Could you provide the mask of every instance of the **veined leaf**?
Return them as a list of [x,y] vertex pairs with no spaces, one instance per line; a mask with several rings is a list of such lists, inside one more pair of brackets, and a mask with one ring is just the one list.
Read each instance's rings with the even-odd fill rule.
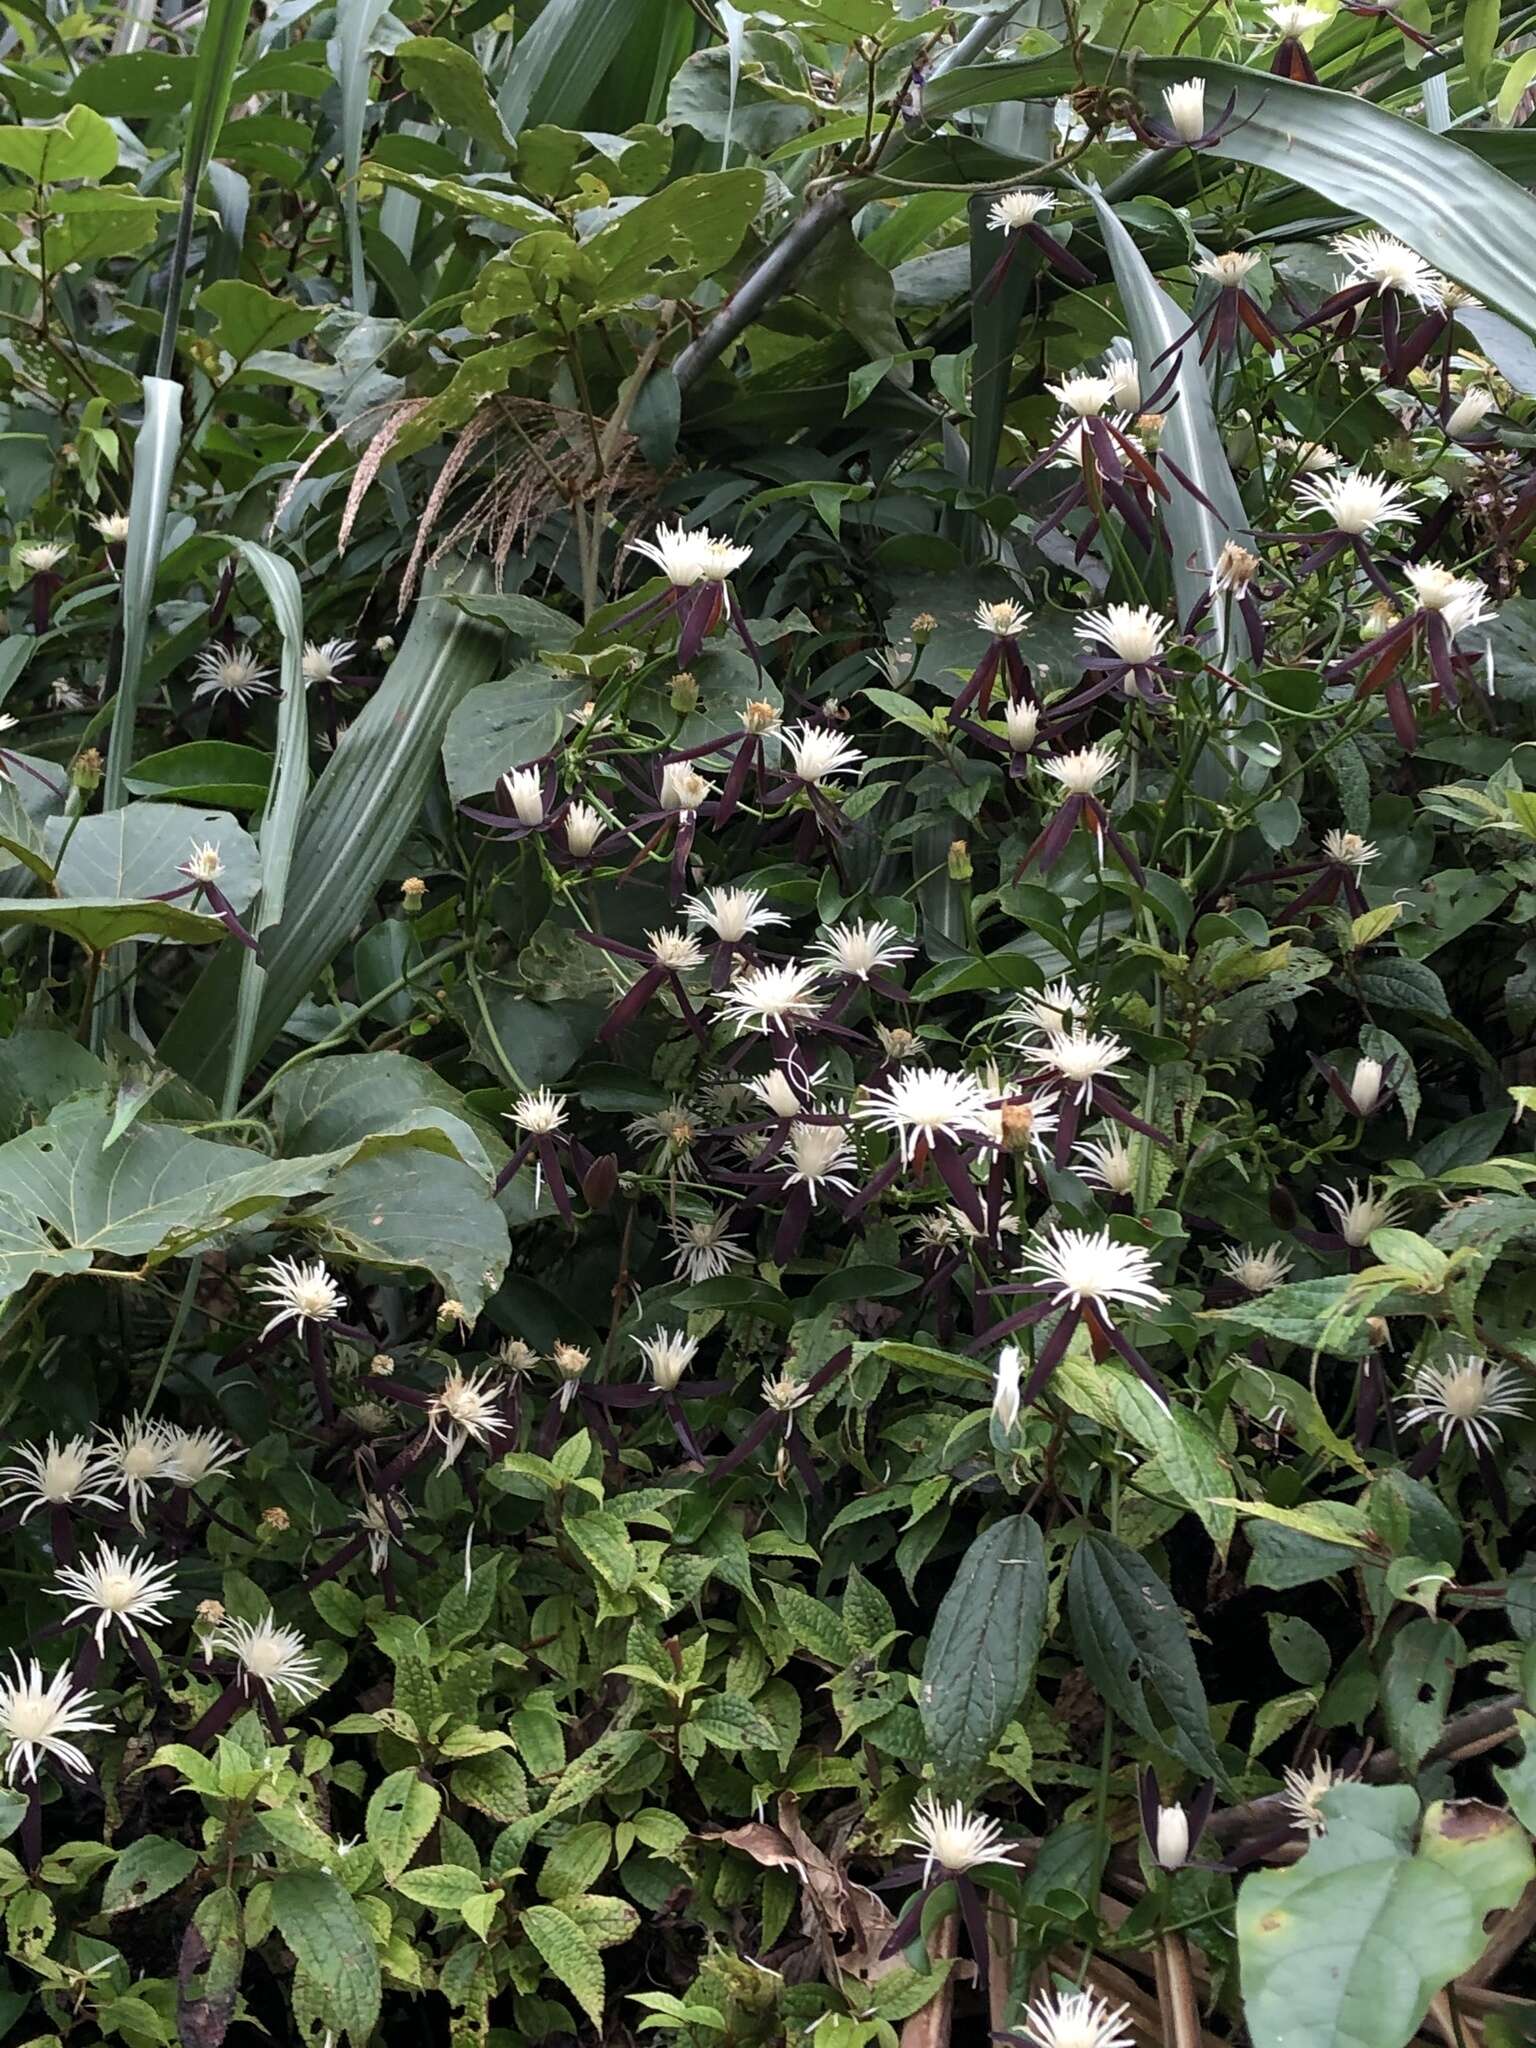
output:
[[1048,1579],[1039,1527],[1022,1513],[997,1522],[970,1546],[938,1611],[924,1663],[919,1699],[924,1728],[937,1763],[952,1772],[980,1765],[1021,1708],[1028,1693],[1045,1626]]

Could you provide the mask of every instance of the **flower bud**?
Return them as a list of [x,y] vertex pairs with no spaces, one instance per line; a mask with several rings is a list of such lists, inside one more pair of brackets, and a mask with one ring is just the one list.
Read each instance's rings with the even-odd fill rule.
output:
[[69,773],[73,787],[85,793],[94,792],[101,784],[104,773],[103,757],[97,748],[91,747],[83,750],[71,763]]
[[911,622],[911,633],[915,646],[920,649],[926,646],[938,631],[939,623],[935,616],[925,611],[915,616]]
[[1165,1807],[1159,1806],[1154,1851],[1158,1863],[1164,1870],[1173,1871],[1181,1868],[1187,1863],[1190,1849],[1190,1828],[1188,1816],[1180,1804]]
[[1033,1142],[1035,1115],[1034,1107],[1028,1103],[1005,1102],[1000,1111],[1000,1124],[1002,1149],[1012,1154],[1022,1154],[1029,1151]]
[[949,878],[957,882],[971,880],[973,869],[967,841],[963,839],[957,839],[951,842],[948,852],[947,865]]
[[615,1154],[607,1153],[595,1159],[581,1180],[581,1192],[589,1208],[596,1213],[604,1213],[610,1205],[618,1185],[618,1162]]
[[1018,1421],[1021,1405],[1021,1361],[1018,1346],[1009,1343],[1002,1348],[997,1363],[991,1414],[1002,1434],[1010,1434]]
[[1348,1089],[1351,1104],[1359,1116],[1368,1117],[1381,1105],[1383,1097],[1384,1069],[1382,1061],[1371,1058],[1362,1058],[1358,1062]]

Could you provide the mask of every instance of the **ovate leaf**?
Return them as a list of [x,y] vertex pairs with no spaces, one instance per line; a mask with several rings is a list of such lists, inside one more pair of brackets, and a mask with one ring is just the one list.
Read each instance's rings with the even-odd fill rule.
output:
[[271,1904],[274,1923],[300,1965],[322,1990],[336,2030],[348,2033],[353,2048],[364,2048],[378,2020],[381,1996],[380,1972],[372,1936],[354,1903],[337,1879],[324,1871],[284,1871],[272,1883]]
[[1022,1706],[1031,1684],[1045,1624],[1047,1585],[1042,1538],[1032,1519],[1020,1513],[994,1524],[970,1546],[938,1611],[924,1663],[919,1701],[924,1729],[936,1760],[943,1769],[958,1771],[982,1763]]
[[[1105,1701],[1148,1741],[1164,1742],[1202,1775],[1219,1778],[1224,1775],[1211,1738],[1206,1696],[1183,1619],[1167,1587],[1139,1554],[1106,1535],[1091,1531],[1082,1537],[1073,1555],[1068,1577],[1068,1600],[1074,1641],[1090,1678]],[[1152,1710],[1159,1705],[1169,1725],[1165,1730]]]

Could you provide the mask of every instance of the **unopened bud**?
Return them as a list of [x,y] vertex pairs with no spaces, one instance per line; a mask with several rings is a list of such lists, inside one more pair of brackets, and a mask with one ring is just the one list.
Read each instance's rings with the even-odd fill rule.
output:
[[609,1153],[595,1159],[581,1180],[581,1190],[588,1207],[596,1213],[605,1212],[611,1203],[618,1184],[618,1162],[615,1154]]
[[957,882],[971,880],[973,869],[967,841],[963,839],[957,839],[951,842],[948,852],[947,865],[949,878]]

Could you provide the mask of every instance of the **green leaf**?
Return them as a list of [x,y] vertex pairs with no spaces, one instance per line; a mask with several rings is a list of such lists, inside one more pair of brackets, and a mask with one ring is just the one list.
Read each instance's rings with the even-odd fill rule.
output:
[[225,938],[225,927],[218,919],[178,904],[88,899],[0,899],[0,930],[18,926],[59,930],[81,946],[100,952],[132,939],[158,936],[188,945],[211,944]]
[[[306,801],[292,865],[293,882],[279,927],[263,935],[262,954],[266,975],[250,1059],[259,1059],[361,920],[429,786],[448,716],[456,703],[497,666],[498,639],[463,613],[428,596],[419,604],[386,678],[348,729]],[[160,1045],[160,1056],[197,1084],[216,1091],[223,1078],[238,965],[227,946],[187,997]],[[490,585],[489,566],[467,573],[459,588],[471,594]]]
[[1390,1741],[1404,1761],[1407,1773],[1412,1776],[1441,1734],[1456,1674],[1464,1658],[1464,1645],[1453,1625],[1425,1617],[1408,1622],[1394,1637],[1382,1681],[1381,1702]]
[[[1165,1742],[1200,1774],[1221,1780],[1225,1776],[1211,1738],[1208,1703],[1185,1625],[1167,1587],[1135,1551],[1107,1536],[1091,1530],[1082,1536],[1073,1554],[1068,1577],[1068,1602],[1074,1640],[1086,1671],[1105,1701],[1148,1741]],[[1151,1710],[1155,1700],[1172,1726],[1166,1734]]]
[[772,1724],[746,1699],[728,1694],[717,1694],[700,1700],[687,1724],[715,1746],[727,1750],[750,1748],[773,1750],[777,1748],[777,1736]]
[[313,1062],[281,1078],[274,1092],[272,1115],[280,1151],[289,1156],[311,1155],[359,1145],[370,1139],[414,1134],[419,1144],[435,1131],[442,1141],[431,1148],[462,1161],[487,1182],[493,1181],[509,1153],[494,1128],[466,1110],[463,1095],[423,1062],[388,1052],[335,1056]]
[[75,105],[54,121],[25,126],[9,125],[0,128],[0,163],[13,169],[34,185],[105,178],[118,164],[117,138],[109,122],[86,105]]
[[1327,1827],[1292,1868],[1250,1875],[1238,1893],[1237,1928],[1245,2018],[1256,2048],[1401,2048],[1414,2037],[1434,1995],[1482,1955],[1486,1913],[1515,1904],[1535,1868],[1526,1834],[1512,1818],[1474,1800],[1429,1808],[1417,1854],[1410,1850],[1419,1802],[1412,1788],[1343,1785],[1323,1796]]
[[[1130,327],[1144,393],[1169,386],[1162,447],[1197,489],[1172,492],[1163,512],[1171,544],[1178,613],[1183,618],[1210,592],[1212,574],[1228,538],[1246,538],[1249,528],[1216,421],[1207,375],[1200,359],[1201,337],[1188,334],[1189,318],[1158,284],[1122,222],[1099,191],[1088,188]],[[1214,661],[1226,660],[1225,606],[1216,605],[1212,617],[1218,628]]]
[[421,1777],[415,1769],[406,1768],[389,1775],[372,1795],[366,1812],[366,1839],[378,1857],[385,1878],[392,1883],[396,1882],[436,1823],[443,1801],[438,1788]]
[[1042,1539],[1037,1525],[1021,1513],[995,1523],[971,1544],[939,1608],[924,1661],[919,1700],[924,1730],[936,1761],[946,1770],[957,1772],[982,1763],[1023,1706],[1031,1684],[1046,1619],[1047,1580]]
[[613,1852],[613,1830],[604,1822],[593,1821],[576,1826],[561,1838],[547,1857],[538,1878],[538,1888],[541,1898],[559,1903],[569,1895],[586,1893],[606,1868]]
[[320,1241],[344,1256],[395,1270],[425,1270],[473,1318],[501,1282],[511,1250],[507,1222],[481,1175],[457,1159],[414,1145],[387,1153],[359,1158],[339,1172],[327,1196],[307,1213],[306,1222],[319,1233]]
[[147,1905],[179,1885],[196,1868],[200,1860],[196,1850],[156,1834],[139,1836],[123,1851],[107,1875],[102,1897],[102,1911],[109,1914]]
[[178,1969],[176,2019],[180,2040],[194,2048],[219,2048],[234,2012],[245,1959],[242,1906],[238,1892],[223,1886],[201,1900],[181,1940]]
[[93,1098],[63,1102],[46,1123],[0,1146],[0,1299],[36,1272],[79,1272],[100,1253],[139,1258],[186,1252],[254,1218],[270,1215],[287,1199],[324,1188],[340,1167],[340,1160],[273,1161],[243,1148],[193,1137],[166,1125],[137,1120],[114,1144],[114,1115]]
[[396,1878],[394,1888],[404,1897],[439,1912],[458,1912],[467,1900],[482,1895],[484,1888],[483,1879],[475,1872],[454,1863],[421,1866],[407,1871]]
[[504,125],[488,90],[485,74],[468,47],[437,36],[413,36],[400,43],[394,53],[408,89],[421,94],[441,120],[451,128],[461,130],[502,158],[514,156],[517,146]]
[[200,298],[201,307],[215,317],[210,341],[241,364],[259,350],[284,348],[313,331],[323,317],[321,308],[303,306],[275,296],[240,279],[222,279],[205,287]]
[[442,758],[450,796],[455,803],[492,791],[501,774],[549,754],[569,726],[570,716],[590,694],[590,685],[559,677],[536,664],[525,664],[498,680],[475,687],[453,710],[443,737]]
[[196,741],[141,760],[125,780],[131,793],[202,805],[246,809],[258,808],[266,799],[273,757],[261,749],[224,741]]
[[51,850],[61,846],[56,875],[61,893],[69,898],[131,901],[140,909],[144,898],[188,885],[179,870],[197,843],[215,843],[225,867],[219,886],[237,912],[244,911],[257,890],[258,852],[249,834],[226,813],[147,801],[77,821],[72,828],[62,819],[49,821],[44,840]]
[[273,1921],[299,1963],[325,1995],[328,2012],[337,2030],[347,2032],[354,2048],[365,2048],[379,2017],[382,1984],[372,1936],[356,1906],[336,1878],[322,1871],[282,1871],[273,1881],[271,1895]]
[[568,1990],[595,2027],[601,2028],[604,2002],[604,1975],[600,1951],[594,1939],[566,1912],[552,1903],[526,1908],[519,1917],[519,1927],[541,1955],[556,1980]]
[[1281,1285],[1229,1309],[1202,1311],[1204,1321],[1227,1322],[1271,1336],[1309,1351],[1320,1350],[1352,1360],[1363,1356],[1367,1345],[1364,1310],[1352,1304],[1353,1281],[1347,1274]]

